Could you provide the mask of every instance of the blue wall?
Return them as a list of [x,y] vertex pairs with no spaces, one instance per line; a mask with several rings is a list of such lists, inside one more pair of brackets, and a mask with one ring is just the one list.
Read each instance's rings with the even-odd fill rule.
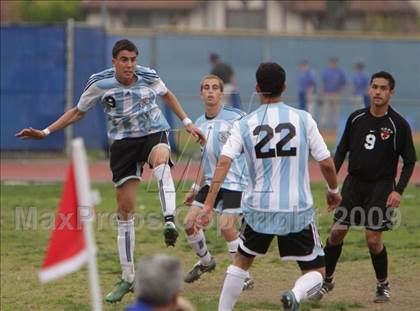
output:
[[[258,103],[258,99],[255,95],[255,72],[260,62],[269,60],[279,62],[287,71],[287,89],[284,95],[287,102],[293,105],[297,105],[296,101],[298,72],[298,64],[303,59],[308,59],[319,78],[330,57],[339,57],[339,66],[344,69],[349,79],[353,75],[355,63],[360,61],[366,63],[366,72],[370,74],[382,70],[390,71],[397,80],[396,93],[393,100],[393,106],[410,120],[415,129],[420,130],[420,102],[417,90],[420,85],[420,47],[420,40],[394,40],[365,38],[301,37],[291,37],[227,36],[163,33],[156,33],[154,51],[151,37],[128,37],[139,45],[140,53],[139,64],[155,67],[167,86],[173,90],[191,116],[196,119],[202,112],[202,105],[199,95],[199,80],[211,70],[208,58],[210,52],[218,52],[223,60],[231,64],[235,71],[244,110],[253,109]],[[353,109],[349,101],[351,93],[351,84],[343,94],[342,107],[342,116],[346,117]],[[107,55],[111,55],[112,45],[123,36],[109,36]]]
[[[73,101],[76,105],[84,89],[88,78],[94,73],[103,70],[109,57],[106,57],[104,51],[107,45],[107,39],[106,34],[103,30],[94,28],[86,28],[76,27],[74,35],[74,55],[74,77]],[[106,125],[102,105],[97,105],[90,110],[82,120],[74,125],[74,137],[83,136],[87,148],[106,149],[108,145],[108,140],[106,134]]]
[[[218,35],[157,32],[153,35],[127,36],[139,46],[139,64],[154,67],[166,84],[177,96],[193,120],[202,113],[202,103],[199,96],[199,80],[211,70],[208,58],[210,51],[219,53],[223,60],[231,64],[235,70],[244,110],[254,109],[259,100],[255,95],[255,71],[261,61],[270,60],[280,62],[287,72],[287,89],[285,93],[285,101],[296,106],[298,64],[301,59],[308,59],[319,77],[331,56],[339,57],[341,68],[351,77],[355,62],[364,61],[368,73],[384,70],[390,71],[397,80],[396,93],[392,103],[395,109],[405,115],[416,130],[420,130],[420,102],[418,94],[420,83],[420,40],[313,37],[277,37]],[[44,128],[63,113],[65,101],[65,51],[66,37],[65,28],[61,26],[8,26],[1,29],[1,150],[61,150],[64,146],[64,132],[56,133],[41,141],[22,141],[15,138],[13,134],[25,126]],[[74,101],[75,105],[90,75],[111,66],[111,52],[113,44],[123,36],[107,35],[101,28],[75,27],[75,62]],[[89,112],[84,120],[75,125],[74,136],[84,136],[88,148],[106,148],[107,142],[104,115],[99,105]],[[342,102],[342,117],[345,118],[352,109],[348,99],[350,92],[349,87]]]
[[[1,28],[1,150],[64,150],[64,132],[61,131],[42,140],[20,140],[15,138],[14,134],[21,129],[29,126],[40,129],[44,128],[56,120],[65,111],[66,59],[66,32],[64,26],[10,26]],[[105,64],[106,33],[101,29],[86,27],[76,27],[74,35],[74,98],[72,102],[76,103],[84,88],[84,84],[92,73],[102,70]],[[107,144],[105,121],[100,107],[95,107],[85,118],[74,126],[74,136],[84,136],[87,148],[106,148]]]
[[64,145],[64,132],[57,133],[57,137],[40,141],[28,140],[24,142],[14,137],[15,133],[23,127],[31,126],[37,128],[43,128],[54,121],[57,117],[63,113],[64,102],[65,78],[65,40],[61,39],[65,36],[65,27],[1,27],[1,34],[1,149],[62,149]]

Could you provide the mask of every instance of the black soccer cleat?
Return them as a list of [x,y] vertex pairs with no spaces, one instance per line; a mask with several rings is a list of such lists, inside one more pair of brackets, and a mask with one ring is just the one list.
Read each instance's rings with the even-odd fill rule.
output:
[[334,283],[330,282],[328,282],[324,280],[323,284],[320,290],[315,294],[311,297],[309,298],[312,300],[320,300],[324,297],[323,296],[330,292],[334,289]]
[[164,237],[165,243],[167,247],[172,246],[174,247],[178,237],[178,232],[174,223],[172,222],[166,222],[164,226]]
[[199,279],[203,273],[209,272],[213,271],[216,267],[216,261],[212,257],[208,265],[203,265],[200,261],[196,263],[193,267],[187,274],[184,279],[184,282],[189,283],[191,283]]
[[385,283],[387,284],[379,284],[377,285],[376,294],[374,300],[375,303],[381,303],[388,302],[390,299],[390,290],[389,283]]

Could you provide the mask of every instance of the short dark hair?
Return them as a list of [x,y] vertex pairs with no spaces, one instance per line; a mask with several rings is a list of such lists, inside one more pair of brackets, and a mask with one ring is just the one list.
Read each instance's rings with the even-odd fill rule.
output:
[[266,63],[261,63],[257,70],[256,75],[256,80],[261,90],[264,94],[263,95],[267,97],[275,97],[281,95],[285,88],[286,73],[284,69],[278,64],[273,62],[264,62]]
[[124,39],[117,41],[114,45],[112,50],[112,54],[113,58],[117,58],[118,55],[120,51],[126,50],[131,52],[132,51],[136,52],[136,55],[138,55],[138,50],[135,44],[129,40],[125,39]]
[[214,53],[211,53],[209,57],[210,61],[214,61],[220,59],[220,55],[216,53],[212,52]]
[[381,72],[374,73],[371,78],[370,83],[371,85],[375,78],[383,78],[387,80],[389,84],[391,90],[393,90],[395,87],[395,80],[393,76],[388,72],[384,71],[379,71]]

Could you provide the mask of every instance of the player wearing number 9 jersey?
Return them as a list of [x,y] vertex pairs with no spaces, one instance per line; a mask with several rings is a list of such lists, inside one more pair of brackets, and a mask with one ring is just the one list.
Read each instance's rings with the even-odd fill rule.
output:
[[[334,159],[336,170],[339,171],[347,153],[349,153],[348,175],[345,179],[342,190],[342,205],[335,210],[333,226],[325,248],[326,270],[326,278],[321,293],[325,294],[333,288],[333,274],[342,250],[343,241],[350,226],[355,225],[363,226],[367,229],[365,234],[377,280],[375,302],[387,302],[390,297],[390,290],[387,278],[387,264],[388,260],[386,249],[382,242],[382,232],[392,227],[391,220],[394,208],[398,207],[404,190],[410,178],[414,168],[416,157],[410,126],[405,119],[389,106],[389,101],[394,93],[395,81],[391,74],[382,71],[374,74],[371,79],[369,93],[371,101],[371,106],[364,109],[358,110],[351,114],[347,121],[344,133],[338,146]],[[398,183],[395,186],[395,179],[397,174],[398,162],[400,155],[404,163]]]
[[281,259],[297,261],[303,274],[296,282],[292,290],[284,293],[281,299],[286,310],[298,310],[299,302],[313,295],[321,288],[324,270],[324,257],[317,228],[313,220],[314,209],[310,186],[308,168],[308,160],[310,153],[319,163],[330,190],[327,194],[327,201],[331,209],[339,205],[341,198],[337,189],[337,181],[333,161],[315,122],[309,113],[288,106],[282,102],[281,95],[285,88],[285,70],[277,63],[262,63],[256,73],[257,84],[256,89],[260,96],[261,105],[257,110],[235,122],[231,130],[230,135],[222,150],[203,209],[205,213],[210,212],[215,201],[216,195],[233,160],[244,154],[250,176],[242,203],[244,218],[239,245],[233,264],[228,267],[219,303],[219,311],[232,310],[237,298],[242,290],[244,281],[248,275],[248,271],[255,257],[266,253],[273,239],[277,238],[279,252]]

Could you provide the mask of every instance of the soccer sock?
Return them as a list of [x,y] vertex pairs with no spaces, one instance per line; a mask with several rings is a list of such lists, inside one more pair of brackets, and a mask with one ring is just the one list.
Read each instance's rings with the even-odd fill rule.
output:
[[232,310],[237,300],[243,289],[244,281],[249,276],[248,272],[234,265],[230,265],[227,270],[227,271],[220,297],[218,311],[228,311]]
[[372,262],[376,275],[376,277],[378,281],[378,283],[387,282],[388,270],[388,258],[386,248],[384,244],[383,247],[382,251],[378,254],[373,254],[371,251],[370,254]]
[[157,180],[158,184],[159,192],[159,196],[163,213],[165,218],[165,222],[170,221],[174,222],[174,215],[176,207],[176,194],[173,180],[171,175],[170,166],[167,164],[162,164],[154,167],[154,174]]
[[294,286],[292,290],[298,302],[300,302],[305,299],[310,297],[317,293],[321,288],[323,283],[323,279],[322,274],[316,271],[311,271],[299,277],[296,281]]
[[334,270],[335,272],[336,265],[341,254],[342,250],[343,243],[342,243],[338,245],[331,245],[328,239],[327,240],[326,245],[324,248],[325,256],[326,272],[326,276],[325,278],[327,282],[331,282],[333,278]]
[[189,244],[200,258],[200,260],[201,264],[206,265],[210,264],[211,258],[212,258],[210,253],[207,248],[206,241],[203,231],[204,230],[200,230],[194,235],[187,235],[187,240]]
[[122,272],[122,278],[129,282],[133,282],[135,274],[134,269],[134,258],[133,260],[134,252],[135,238],[134,221],[134,217],[126,221],[118,220],[118,239],[117,237],[119,255]]
[[236,239],[231,241],[225,242],[227,243],[228,251],[232,259],[234,258],[237,251],[240,239],[239,237]]

